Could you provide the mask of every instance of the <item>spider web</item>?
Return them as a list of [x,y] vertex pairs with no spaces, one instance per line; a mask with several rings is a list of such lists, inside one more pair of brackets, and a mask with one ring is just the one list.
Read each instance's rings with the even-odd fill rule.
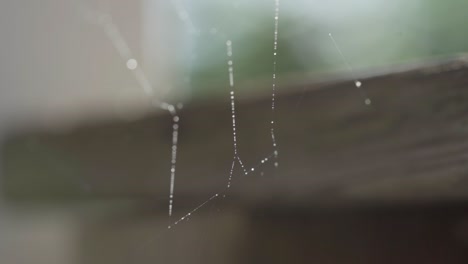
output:
[[[188,219],[200,209],[213,200],[226,197],[227,192],[231,187],[236,165],[240,166],[243,175],[247,175],[256,171],[259,167],[271,164],[275,167],[279,167],[279,149],[275,131],[276,123],[275,113],[276,109],[277,71],[279,46],[280,0],[273,0],[272,4],[273,24],[273,50],[272,54],[273,60],[271,75],[271,117],[269,121],[272,151],[256,162],[252,166],[248,166],[242,161],[242,156],[237,145],[243,143],[238,141],[236,106],[235,65],[233,57],[234,49],[233,41],[217,28],[211,28],[210,32],[218,35],[226,43],[227,76],[226,80],[230,86],[226,94],[230,99],[232,126],[233,153],[231,166],[228,172],[225,188],[214,194],[178,219],[173,219],[173,212],[175,205],[175,193],[176,187],[175,182],[177,174],[177,154],[179,147],[179,126],[180,118],[177,111],[183,107],[181,103],[175,105],[164,101],[161,96],[155,93],[154,88],[145,72],[133,54],[117,25],[114,21],[110,12],[100,12],[90,8],[79,1],[80,10],[84,13],[86,18],[101,29],[119,55],[122,62],[147,96],[151,99],[153,106],[168,112],[172,117],[171,165],[168,174],[170,181],[168,203],[169,229]],[[183,24],[188,34],[196,35],[201,32],[196,26],[181,2],[177,0],[171,0],[172,6],[176,12],[178,18]],[[328,34],[349,71],[354,76],[353,70],[331,33]],[[362,82],[354,78],[356,86],[360,91],[365,100],[365,104],[370,105],[370,99],[361,87]]]

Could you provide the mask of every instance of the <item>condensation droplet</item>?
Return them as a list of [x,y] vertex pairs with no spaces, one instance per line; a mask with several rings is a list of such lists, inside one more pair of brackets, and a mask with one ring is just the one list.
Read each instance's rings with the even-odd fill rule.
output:
[[129,59],[128,61],[127,59],[126,65],[129,70],[135,70],[138,66],[138,62],[134,59]]

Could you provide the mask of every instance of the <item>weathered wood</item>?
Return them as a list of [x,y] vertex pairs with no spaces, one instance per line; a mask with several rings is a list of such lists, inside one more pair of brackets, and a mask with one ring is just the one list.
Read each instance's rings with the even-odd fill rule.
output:
[[[279,147],[279,167],[275,169],[272,162],[259,164],[260,159],[272,154],[269,126],[271,115],[270,96],[266,96],[239,100],[236,109],[239,153],[247,167],[257,166],[255,172],[244,177],[237,165],[233,179],[233,185],[228,194],[231,198],[249,202],[307,206],[315,204],[353,204],[363,202],[427,202],[437,200],[466,199],[468,195],[467,159],[468,119],[468,70],[466,60],[462,58],[425,67],[363,79],[362,83],[373,103],[367,107],[351,81],[326,82],[283,89],[277,98],[276,128]],[[68,133],[34,132],[17,133],[9,137],[3,147],[4,189],[9,198],[52,198],[101,197],[128,198],[149,197],[166,203],[168,197],[172,123],[168,114],[161,113],[132,122],[112,121],[105,123],[84,125]],[[201,104],[188,105],[180,112],[180,128],[175,195],[177,204],[198,204],[214,194],[225,191],[233,155],[230,104],[228,96],[220,100]]]
[[451,264],[466,263],[468,259],[466,251],[466,207],[458,208],[449,207],[438,208],[405,208],[377,210],[366,210],[310,211],[292,212],[262,211],[255,213],[247,232],[248,236],[240,244],[245,246],[240,252],[246,257],[241,263],[348,263],[373,264],[377,263],[386,264],[403,263],[412,264],[416,263]]
[[154,206],[128,209],[120,208],[119,213],[105,214],[101,212],[100,217],[78,217],[81,223],[79,248],[82,263],[201,263],[326,263],[393,264],[397,263],[408,264],[422,263],[441,264],[464,264],[468,262],[468,222],[466,205],[450,205],[422,207],[402,206],[391,208],[355,208],[343,210],[308,208],[308,210],[292,210],[288,208],[274,208],[248,210],[228,206],[220,199],[200,210],[191,219],[172,229],[167,229],[165,213],[161,214],[154,210]]

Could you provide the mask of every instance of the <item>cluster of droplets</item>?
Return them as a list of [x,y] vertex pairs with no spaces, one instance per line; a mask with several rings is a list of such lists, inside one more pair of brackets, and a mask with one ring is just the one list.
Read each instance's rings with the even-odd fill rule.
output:
[[249,174],[248,173],[239,155],[238,151],[237,142],[236,119],[235,97],[234,84],[234,69],[232,55],[233,57],[232,42],[233,41],[229,40],[226,43],[228,62],[227,61],[228,67],[228,71],[230,91],[231,114],[232,120],[233,145],[233,159],[232,166],[230,172],[227,188],[231,188],[231,181],[236,161],[238,161],[245,175]]
[[232,163],[229,176],[228,181],[227,188],[230,188],[231,186],[232,177],[234,170],[235,162],[235,158],[232,162]]
[[[233,55],[232,46],[232,41],[228,40],[226,43],[227,52],[226,52],[228,60],[227,62],[228,66],[229,81],[230,89],[231,114],[232,120],[233,146],[234,151],[233,158],[233,164],[230,173],[227,188],[230,188],[231,184],[232,175],[236,160],[238,161],[245,175],[249,175],[249,172],[254,172],[256,168],[259,165],[266,163],[271,157],[271,155],[261,160],[259,164],[249,169],[246,168],[240,157],[237,146],[238,142],[237,138],[236,121],[235,95],[234,86],[234,69],[232,55]],[[274,132],[274,126],[273,128],[274,121],[271,121],[272,126],[271,131],[273,146],[275,149],[273,154],[276,158],[278,156],[278,152],[276,149],[276,142]],[[274,95],[273,93],[272,105],[272,109],[274,112]],[[278,166],[277,162],[275,162],[275,166]],[[278,32],[275,30],[276,34]]]
[[175,176],[176,172],[177,153],[178,141],[179,120],[179,116],[178,116],[174,106],[166,103],[162,103],[161,108],[168,111],[171,114],[173,123],[172,128],[172,137],[171,158],[170,181],[170,185],[169,208],[169,216],[171,216],[172,212],[174,197]]
[[[275,167],[278,167],[278,152],[276,139],[275,134],[275,109],[276,87],[276,75],[278,47],[278,36],[279,14],[279,0],[275,0],[275,5],[274,28],[274,36],[273,59],[273,70],[272,93],[271,103],[272,115],[271,126],[270,130],[273,148],[274,150],[275,163]],[[265,159],[261,161],[264,163]]]

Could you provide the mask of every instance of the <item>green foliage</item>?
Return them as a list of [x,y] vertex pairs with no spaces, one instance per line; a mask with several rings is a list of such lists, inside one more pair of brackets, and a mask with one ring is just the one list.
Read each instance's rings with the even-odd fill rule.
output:
[[[277,72],[279,77],[290,74],[343,70],[347,68],[328,36],[328,32],[333,32],[340,46],[353,68],[365,70],[373,67],[398,64],[406,61],[465,52],[468,45],[468,38],[464,32],[468,2],[463,0],[452,0],[444,1],[430,0],[411,2],[398,1],[390,3],[381,1],[374,9],[357,6],[344,13],[339,9],[329,8],[327,13],[315,18],[312,10],[307,10],[307,1],[296,0],[288,2],[282,0],[282,8],[290,11],[281,13],[280,22]],[[225,39],[232,39],[236,90],[246,89],[241,84],[249,80],[264,80],[271,77],[273,66],[273,42],[274,22],[273,1],[238,2],[205,0],[193,5],[194,23],[201,29],[215,29],[216,35],[201,31],[200,35],[194,38],[193,49],[195,56],[190,66],[191,86],[195,96],[220,95],[225,94],[225,89],[228,85],[228,77]],[[337,7],[348,8],[342,3],[336,2]],[[304,11],[297,7],[299,2],[304,5]],[[292,11],[288,6],[296,5],[296,11]]]

